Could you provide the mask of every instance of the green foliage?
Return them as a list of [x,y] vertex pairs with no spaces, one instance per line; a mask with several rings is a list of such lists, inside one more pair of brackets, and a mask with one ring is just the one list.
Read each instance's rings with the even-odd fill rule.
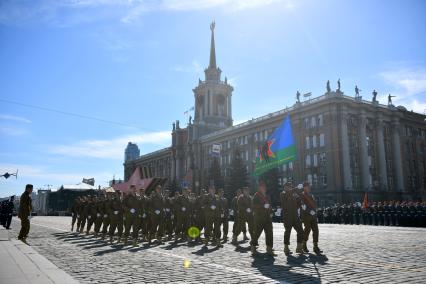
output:
[[233,158],[231,165],[231,167],[230,176],[228,180],[225,194],[228,199],[232,199],[235,195],[236,191],[241,188],[248,185],[248,177],[246,167],[242,159],[240,151],[237,148],[234,153]]
[[218,158],[214,157],[212,161],[212,164],[209,170],[209,176],[208,185],[210,185],[212,181],[216,189],[223,188],[224,186],[224,180],[221,174],[220,164],[219,163]]
[[279,175],[278,168],[273,168],[261,176],[260,179],[265,181],[267,188],[267,193],[270,197],[271,198],[271,202],[275,207],[275,205],[279,205],[280,201],[279,197],[280,195],[279,180],[278,182]]

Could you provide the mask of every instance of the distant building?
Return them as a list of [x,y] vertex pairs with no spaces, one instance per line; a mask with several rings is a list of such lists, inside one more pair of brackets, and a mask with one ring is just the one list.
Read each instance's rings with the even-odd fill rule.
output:
[[[211,34],[210,65],[205,71],[205,81],[199,80],[198,86],[193,89],[195,110],[194,121],[190,119],[186,128],[181,128],[178,121],[173,124],[171,146],[139,157],[133,160],[125,159],[124,168],[125,181],[127,181],[138,166],[142,169],[145,177],[166,177],[171,181],[175,179],[180,183],[189,180],[192,188],[197,191],[209,184],[208,175],[214,156],[218,157],[223,177],[229,177],[231,164],[235,150],[239,149],[251,179],[249,184],[254,191],[257,182],[252,176],[257,151],[287,115],[291,117],[293,132],[297,148],[297,160],[279,167],[279,185],[291,180],[297,183],[307,181],[312,184],[313,192],[322,204],[335,202],[360,201],[365,191],[369,193],[370,200],[411,199],[426,199],[426,115],[408,111],[402,106],[394,107],[391,101],[386,105],[364,100],[359,96],[354,97],[346,96],[339,88],[333,92],[329,87],[323,95],[303,102],[298,101],[292,106],[234,126],[232,116],[232,86],[225,80],[221,81],[221,71],[216,65],[213,25]],[[259,94],[260,105],[265,94]]]
[[39,189],[37,192],[37,195],[34,196],[32,202],[33,208],[33,212],[37,213],[37,215],[47,215],[48,211],[48,197],[51,192],[51,190],[43,190]]
[[61,215],[68,214],[71,207],[75,199],[80,196],[89,195],[97,195],[99,191],[96,187],[90,185],[85,183],[80,183],[76,184],[63,185],[56,191],[48,193],[47,211],[48,214]]
[[140,151],[138,146],[137,145],[137,144],[130,142],[128,142],[128,144],[125,150],[125,155],[124,160],[127,161],[131,161],[136,159],[139,158],[140,154]]

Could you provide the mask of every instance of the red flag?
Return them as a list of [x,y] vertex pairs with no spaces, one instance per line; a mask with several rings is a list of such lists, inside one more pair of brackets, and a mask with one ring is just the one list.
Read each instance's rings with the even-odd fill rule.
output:
[[369,205],[368,204],[368,195],[367,191],[364,195],[363,205],[362,203],[362,205],[363,209],[367,209]]

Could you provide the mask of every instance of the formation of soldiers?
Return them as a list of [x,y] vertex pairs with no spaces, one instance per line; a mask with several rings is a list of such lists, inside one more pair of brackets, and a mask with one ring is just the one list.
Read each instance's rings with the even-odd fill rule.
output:
[[5,200],[3,200],[0,204],[0,223],[4,228],[9,229],[10,229],[10,226],[12,219],[14,208],[14,196],[13,196],[9,198],[11,199]]
[[[138,189],[134,186],[130,186],[130,190],[127,194],[107,193],[103,196],[84,196],[76,199],[71,209],[72,213],[71,231],[75,230],[81,234],[90,234],[93,227],[93,235],[102,239],[109,239],[110,244],[114,243],[128,245],[130,240],[133,246],[138,246],[142,241],[151,244],[154,240],[161,244],[165,241],[203,242],[206,247],[210,244],[219,247],[228,240],[229,222],[230,217],[235,220],[232,231],[232,243],[237,245],[239,235],[243,234],[243,242],[251,239],[250,244],[252,254],[256,254],[260,235],[264,232],[266,239],[266,250],[268,255],[275,255],[273,248],[273,230],[272,221],[274,216],[270,200],[266,193],[266,183],[260,181],[258,190],[252,197],[247,186],[239,190],[229,205],[222,189],[216,190],[213,186],[203,191],[198,195],[185,188],[173,197],[159,185],[148,196],[143,188]],[[318,246],[318,225],[316,213],[317,205],[310,191],[309,183],[294,188],[291,183],[287,183],[281,195],[281,200],[285,232],[285,255],[291,255],[289,244],[291,229],[295,229],[297,233],[297,244],[296,253],[301,254],[309,252],[306,244],[311,230],[313,232],[314,252],[318,254],[322,253]]]
[[415,202],[411,201],[407,202],[393,201],[385,201],[383,202],[375,202],[369,206],[364,208],[362,207],[361,203],[339,204],[329,207],[318,209],[318,219],[320,223],[347,224],[379,225],[388,226],[424,227],[426,227],[426,202]]

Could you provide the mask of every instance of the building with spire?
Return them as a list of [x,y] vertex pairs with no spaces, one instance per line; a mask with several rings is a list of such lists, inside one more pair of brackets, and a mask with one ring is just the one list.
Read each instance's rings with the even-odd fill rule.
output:
[[250,178],[249,183],[253,191],[256,186],[256,181],[253,177],[255,157],[258,149],[288,114],[291,118],[294,138],[296,143],[298,160],[278,167],[278,183],[281,185],[288,181],[296,183],[307,181],[312,185],[313,192],[319,200],[319,204],[323,205],[336,202],[360,201],[365,192],[369,193],[369,200],[377,200],[426,199],[426,115],[408,111],[402,106],[395,107],[391,102],[385,105],[378,102],[374,90],[372,101],[368,101],[356,94],[352,96],[345,95],[340,87],[340,79],[337,89],[333,92],[328,81],[325,94],[302,102],[298,98],[294,105],[262,116],[237,125],[233,125],[232,112],[232,97],[233,87],[221,75],[222,71],[217,65],[215,41],[215,22],[210,25],[211,35],[209,64],[205,71],[204,82],[200,78],[197,86],[193,89],[194,99],[194,119],[189,121],[185,127],[181,127],[179,121],[173,122],[171,146],[124,162],[125,181],[127,181],[137,168],[144,168],[149,176],[168,178],[169,184],[173,181],[190,186],[195,192],[210,185],[209,171],[214,159],[218,159],[222,175],[225,179],[229,177],[233,158],[237,149],[241,155]]

